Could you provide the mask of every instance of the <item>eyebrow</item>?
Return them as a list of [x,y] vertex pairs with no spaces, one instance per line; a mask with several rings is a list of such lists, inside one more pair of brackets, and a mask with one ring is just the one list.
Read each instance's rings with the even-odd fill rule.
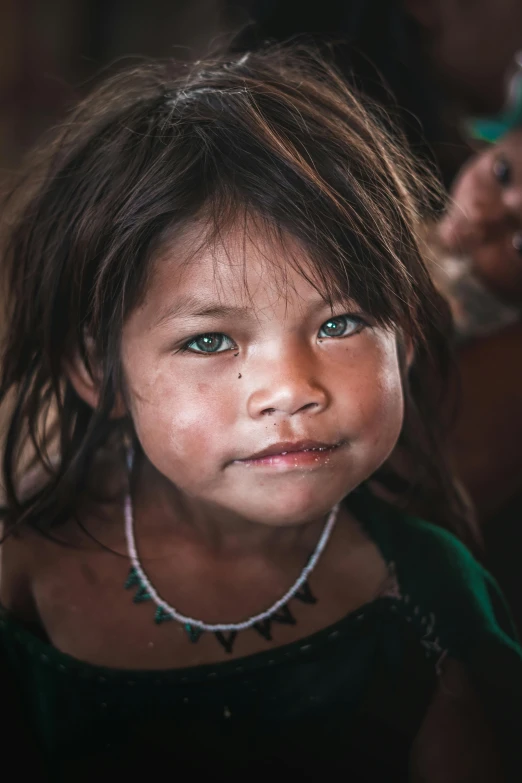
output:
[[161,312],[158,318],[155,322],[155,326],[159,326],[175,318],[181,319],[186,318],[241,316],[243,317],[251,312],[252,308],[248,307],[229,306],[191,296],[187,296],[179,299],[165,310]]
[[[253,310],[253,306],[236,306],[226,305],[192,296],[187,296],[181,298],[160,313],[154,325],[158,327],[173,319],[206,318],[229,317],[244,318],[250,315]],[[318,300],[308,308],[310,313],[317,312],[328,306],[327,302],[322,299]],[[332,307],[340,305],[345,306],[349,306],[349,301],[339,301],[332,302]]]

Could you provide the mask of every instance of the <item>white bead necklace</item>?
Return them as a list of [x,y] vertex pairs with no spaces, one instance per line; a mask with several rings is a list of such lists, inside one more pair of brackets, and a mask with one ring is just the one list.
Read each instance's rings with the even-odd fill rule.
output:
[[[146,601],[151,599],[157,607],[156,622],[161,622],[167,619],[173,619],[184,625],[188,631],[198,629],[200,633],[205,631],[215,633],[243,631],[269,619],[276,614],[304,587],[307,580],[327,544],[338,515],[339,505],[335,506],[329,514],[319,541],[314,551],[300,575],[287,592],[267,610],[238,623],[223,623],[211,624],[182,614],[162,598],[157,592],[151,583],[140,561],[135,540],[134,529],[133,508],[130,493],[125,496],[124,506],[125,532],[131,568],[126,587],[138,586],[139,590],[135,598],[136,602]],[[195,642],[200,634],[196,634]]]

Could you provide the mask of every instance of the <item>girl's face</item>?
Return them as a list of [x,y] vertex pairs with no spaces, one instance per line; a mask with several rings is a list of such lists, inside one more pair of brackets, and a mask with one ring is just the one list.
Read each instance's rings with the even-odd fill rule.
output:
[[285,261],[285,250],[262,236],[231,231],[220,247],[202,250],[185,265],[177,261],[201,241],[194,229],[157,259],[143,304],[130,315],[123,332],[122,355],[129,407],[142,448],[153,467],[189,499],[249,520],[270,525],[295,524],[317,518],[373,473],[389,455],[399,437],[403,416],[403,397],[395,334],[378,327],[352,302],[337,303],[332,311],[314,288]]
[[446,248],[452,252],[469,255],[478,274],[495,290],[506,298],[519,300],[522,293],[522,130],[510,134],[500,142],[473,158],[463,170],[454,187],[451,204],[439,228],[440,237]]

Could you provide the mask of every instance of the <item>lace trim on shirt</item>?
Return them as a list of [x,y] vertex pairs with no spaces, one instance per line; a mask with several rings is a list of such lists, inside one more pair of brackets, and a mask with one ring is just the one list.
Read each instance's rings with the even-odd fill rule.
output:
[[425,652],[427,658],[434,660],[435,670],[438,676],[441,676],[444,661],[448,654],[448,650],[442,647],[440,637],[436,634],[437,626],[436,617],[433,612],[427,612],[412,602],[410,594],[403,594],[397,575],[395,563],[391,562],[388,567],[388,574],[379,593],[379,598],[391,598],[394,602],[391,607],[391,611],[400,613],[408,623],[412,624],[419,635],[419,641]]

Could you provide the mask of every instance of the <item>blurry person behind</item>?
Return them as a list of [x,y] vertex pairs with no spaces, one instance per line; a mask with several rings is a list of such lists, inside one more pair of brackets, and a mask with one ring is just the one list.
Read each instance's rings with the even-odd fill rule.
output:
[[303,4],[297,0],[224,0],[231,25],[243,26],[234,43],[235,49],[247,49],[263,45],[266,40],[282,41],[299,37],[311,39],[332,57],[345,76],[366,94],[383,105],[405,132],[413,151],[435,164],[448,187],[471,150],[467,137],[471,118],[494,116],[504,111],[509,97],[509,86],[517,51],[522,49],[522,4],[517,0],[350,0],[326,0],[320,3]]

